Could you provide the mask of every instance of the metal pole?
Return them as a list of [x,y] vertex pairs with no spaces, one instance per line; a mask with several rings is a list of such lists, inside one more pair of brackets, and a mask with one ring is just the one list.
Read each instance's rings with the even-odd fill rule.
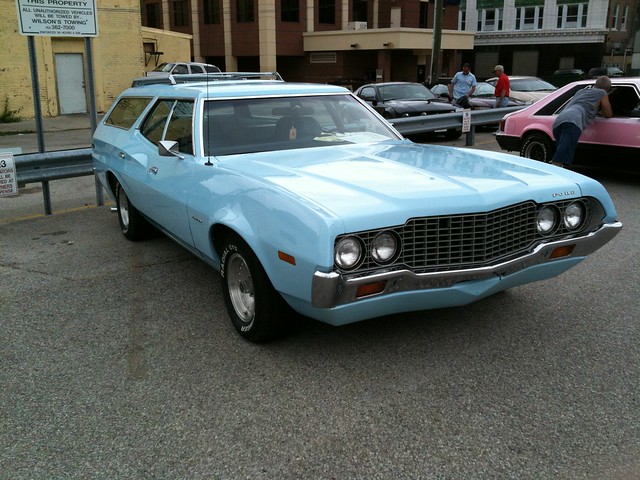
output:
[[431,83],[435,83],[440,78],[441,70],[441,47],[442,25],[443,0],[435,0],[434,7],[434,20],[433,35],[432,60]]
[[[44,153],[45,149],[44,132],[42,118],[42,111],[39,91],[40,91],[37,67],[37,62],[34,37],[30,35],[27,37],[28,43],[28,50],[30,59],[30,63],[32,86],[32,91],[34,106],[34,110],[37,134],[38,146],[39,153]],[[50,196],[49,181],[42,182],[44,206],[45,210],[45,215],[49,215],[52,213]]]
[[[89,103],[91,126],[91,130],[92,136],[97,127],[97,113],[94,76],[93,59],[91,37],[85,37],[85,50],[87,61],[89,96]],[[97,206],[101,206],[104,205],[104,195],[102,187],[96,175],[95,177],[96,201]]]

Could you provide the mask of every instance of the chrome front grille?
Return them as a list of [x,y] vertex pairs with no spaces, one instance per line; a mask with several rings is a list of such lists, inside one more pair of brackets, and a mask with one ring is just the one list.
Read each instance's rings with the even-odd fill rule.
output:
[[[586,217],[583,226],[576,231],[569,231],[561,221],[558,227],[552,234],[543,236],[536,229],[536,218],[539,205],[531,201],[525,202],[488,212],[458,215],[415,218],[409,219],[405,225],[383,229],[394,232],[401,241],[402,249],[395,261],[389,265],[378,265],[369,254],[370,246],[375,236],[383,230],[360,232],[351,235],[360,238],[366,251],[363,262],[352,273],[362,273],[381,268],[395,269],[406,268],[417,273],[475,268],[491,265],[523,254],[529,251],[542,240],[549,240],[579,233],[589,225],[591,215],[590,202],[582,199],[586,209]],[[561,213],[575,199],[553,203]]]

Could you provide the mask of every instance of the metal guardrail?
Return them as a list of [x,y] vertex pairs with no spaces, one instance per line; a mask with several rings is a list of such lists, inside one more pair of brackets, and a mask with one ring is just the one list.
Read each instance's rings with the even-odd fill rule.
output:
[[[17,181],[19,185],[42,182],[45,214],[50,215],[52,211],[49,185],[49,181],[82,176],[93,175],[92,148],[79,149],[20,155],[14,156]],[[101,193],[97,192],[97,201],[101,203]]]
[[[92,150],[88,147],[83,149],[69,150],[32,154],[18,155],[14,157],[16,168],[17,180],[19,184],[42,182],[45,207],[45,214],[51,214],[51,203],[48,182],[54,180],[84,176],[93,174]],[[451,113],[393,119],[389,120],[402,135],[408,135],[424,133],[453,128],[462,128],[463,122],[463,111]],[[472,110],[470,130],[467,134],[466,141],[467,146],[474,146],[475,127],[484,125],[497,124],[506,113],[519,110],[524,107],[509,107],[504,108],[481,110]],[[102,205],[102,192],[98,183],[96,183],[97,201],[98,205]]]
[[43,182],[60,179],[69,178],[93,174],[92,152],[91,148],[80,149],[30,154],[18,155],[14,157],[16,168],[17,180],[19,184]]
[[[463,111],[451,113],[391,119],[388,120],[404,136],[430,132],[454,128],[462,129],[463,123]],[[470,130],[467,134],[466,146],[472,146],[474,143],[475,127],[494,124],[498,124],[505,114],[522,109],[523,107],[512,107],[476,110],[470,110],[471,121]]]

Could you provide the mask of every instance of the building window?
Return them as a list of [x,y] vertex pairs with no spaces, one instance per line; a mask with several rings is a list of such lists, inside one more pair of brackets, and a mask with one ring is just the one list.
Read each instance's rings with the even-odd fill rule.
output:
[[300,9],[298,0],[281,0],[281,22],[299,22],[299,13]]
[[484,9],[479,11],[478,22],[478,31],[502,31],[502,22],[503,10],[499,8],[495,9]]
[[620,10],[620,4],[616,4],[614,7],[613,14],[611,18],[611,23],[610,28],[614,30],[616,30],[618,26],[618,21]]
[[461,31],[465,31],[466,29],[466,10],[459,10],[458,19],[458,30]]
[[558,5],[557,29],[572,28],[586,28],[587,23],[588,3],[581,3],[577,4]]
[[428,3],[424,1],[420,1],[419,22],[419,28],[428,28]]
[[188,0],[177,0],[173,2],[173,23],[175,27],[189,26],[189,15]]
[[161,4],[157,3],[151,4],[145,4],[146,18],[146,22],[145,26],[152,28],[156,28],[161,29],[163,25],[162,24],[162,19]]
[[336,20],[335,21],[336,16],[335,15],[336,11],[335,6],[335,0],[318,0],[318,19],[319,23],[324,24],[335,24]]
[[627,27],[627,21],[628,15],[629,5],[625,5],[621,19],[621,23],[620,28],[621,31],[626,31]]
[[237,9],[237,13],[236,18],[238,23],[249,22],[254,22],[254,9],[253,0],[237,0],[236,5]]
[[220,16],[220,0],[204,0],[203,5],[203,17],[204,24],[220,24],[221,19]]
[[543,6],[536,6],[534,7],[521,7],[516,9],[516,30],[542,30],[543,14]]
[[368,0],[353,0],[352,7],[352,21],[367,22],[368,20]]

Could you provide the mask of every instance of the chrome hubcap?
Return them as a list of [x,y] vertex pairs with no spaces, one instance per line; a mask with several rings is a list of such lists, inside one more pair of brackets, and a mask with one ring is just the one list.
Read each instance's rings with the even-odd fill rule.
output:
[[118,205],[120,216],[122,223],[124,229],[127,230],[129,225],[129,217],[128,200],[125,193],[121,189],[118,196]]
[[234,253],[230,258],[227,267],[227,284],[231,302],[236,313],[243,322],[249,322],[254,318],[255,312],[255,306],[254,287],[251,275],[248,267],[244,259],[241,255]]

